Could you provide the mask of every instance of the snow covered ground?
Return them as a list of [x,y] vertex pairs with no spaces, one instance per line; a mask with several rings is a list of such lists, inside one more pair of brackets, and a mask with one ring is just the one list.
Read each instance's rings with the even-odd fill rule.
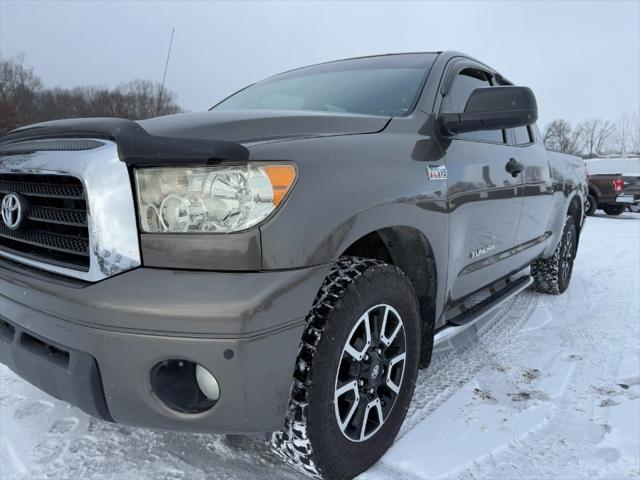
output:
[[[430,369],[421,373],[410,413],[393,448],[361,479],[515,479],[640,478],[640,215],[627,213],[612,219],[601,215],[589,218],[583,234],[571,286],[563,296],[551,297],[527,291],[505,305],[485,329],[482,336],[455,352],[444,350],[437,351]],[[292,479],[300,476],[273,457],[258,439],[155,431],[124,427],[95,420],[31,387],[2,366],[0,370],[0,479],[155,479]]]

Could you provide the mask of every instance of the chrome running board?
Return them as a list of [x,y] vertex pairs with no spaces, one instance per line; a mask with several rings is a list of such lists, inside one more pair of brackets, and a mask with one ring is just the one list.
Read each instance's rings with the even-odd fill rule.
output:
[[527,275],[509,283],[505,288],[461,314],[449,320],[447,324],[437,330],[435,335],[434,344],[435,348],[456,337],[469,328],[478,324],[481,320],[486,319],[505,301],[513,297],[527,288],[533,283],[533,278]]

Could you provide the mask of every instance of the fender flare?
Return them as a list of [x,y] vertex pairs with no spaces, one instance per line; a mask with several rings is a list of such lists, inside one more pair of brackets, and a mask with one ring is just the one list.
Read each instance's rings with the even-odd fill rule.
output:
[[584,202],[586,197],[584,198],[580,195],[580,191],[576,189],[567,197],[562,209],[562,215],[556,217],[552,226],[552,234],[549,239],[547,248],[543,252],[541,256],[543,258],[548,258],[553,255],[561,238],[566,216],[568,215],[572,204],[574,200],[578,200],[579,214],[579,222],[576,226],[578,231],[578,240],[584,221],[585,215]]

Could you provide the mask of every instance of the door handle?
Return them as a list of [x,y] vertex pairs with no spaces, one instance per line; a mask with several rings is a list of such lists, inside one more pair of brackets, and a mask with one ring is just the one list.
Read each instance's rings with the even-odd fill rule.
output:
[[510,158],[505,167],[506,171],[512,175],[514,178],[524,170],[524,165],[516,160],[515,158]]

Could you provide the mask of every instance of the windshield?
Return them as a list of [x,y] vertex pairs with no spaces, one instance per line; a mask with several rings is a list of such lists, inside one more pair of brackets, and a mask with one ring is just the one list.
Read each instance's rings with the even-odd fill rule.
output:
[[435,58],[436,54],[404,54],[339,61],[303,68],[269,78],[244,89],[213,107],[214,110],[247,109],[292,110],[323,111],[386,116],[403,116],[411,112],[427,73]]

